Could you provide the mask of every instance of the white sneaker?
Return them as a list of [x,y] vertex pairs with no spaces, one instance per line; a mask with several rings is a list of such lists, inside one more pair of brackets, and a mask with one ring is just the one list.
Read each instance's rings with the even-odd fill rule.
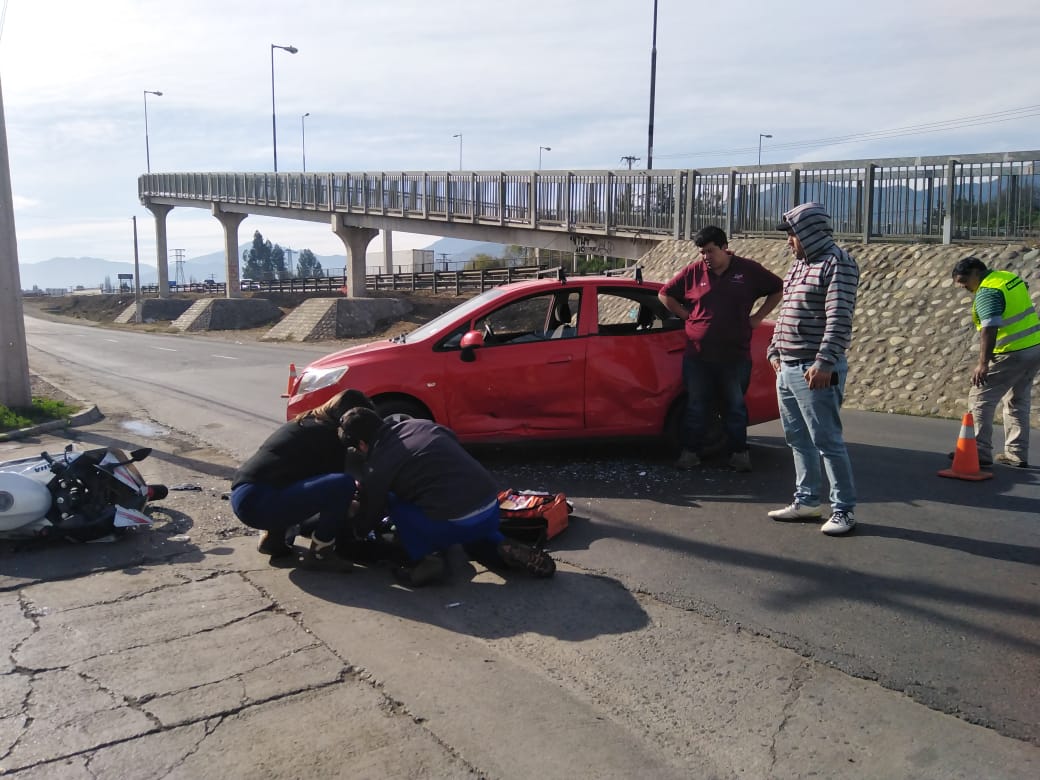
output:
[[825,534],[832,535],[841,535],[849,532],[854,528],[856,521],[852,511],[834,510],[830,518],[822,525],[820,530]]
[[769,511],[768,516],[775,520],[790,520],[813,519],[819,519],[822,515],[819,505],[811,508],[796,501],[788,506],[781,509]]

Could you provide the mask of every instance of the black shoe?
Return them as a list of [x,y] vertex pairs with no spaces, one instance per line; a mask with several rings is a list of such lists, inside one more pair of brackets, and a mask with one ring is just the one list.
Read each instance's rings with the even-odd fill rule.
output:
[[311,538],[314,530],[317,526],[320,519],[318,515],[316,515],[301,522],[298,527],[298,534],[307,538]]
[[507,539],[500,542],[497,547],[498,553],[502,560],[509,568],[525,570],[536,578],[548,578],[554,575],[556,568],[554,560],[543,550],[512,540]]
[[264,531],[261,533],[257,548],[259,553],[275,558],[287,557],[293,553],[293,544],[295,540],[295,529],[291,529],[282,534],[278,532]]
[[444,558],[433,552],[414,564],[399,567],[394,571],[395,577],[404,584],[413,587],[422,587],[444,579],[446,572],[446,566]]
[[351,562],[338,555],[336,541],[322,542],[312,535],[310,548],[300,561],[300,566],[305,569],[317,571],[345,571],[352,568]]
[[381,561],[391,561],[402,566],[406,562],[407,558],[398,544],[379,537],[360,539],[347,538],[337,541],[337,554],[341,557],[357,563],[375,563]]

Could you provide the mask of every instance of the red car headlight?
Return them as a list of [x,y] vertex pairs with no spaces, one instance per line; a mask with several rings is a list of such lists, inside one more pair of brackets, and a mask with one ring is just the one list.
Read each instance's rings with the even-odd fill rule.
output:
[[303,373],[295,391],[296,395],[307,394],[337,384],[348,371],[350,366],[343,366],[335,368],[323,369],[306,368]]

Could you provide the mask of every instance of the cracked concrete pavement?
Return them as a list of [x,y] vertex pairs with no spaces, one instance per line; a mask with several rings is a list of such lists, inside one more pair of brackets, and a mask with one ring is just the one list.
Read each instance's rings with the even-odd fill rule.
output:
[[[255,537],[234,519],[224,495],[234,464],[220,454],[168,434],[140,468],[149,480],[184,487],[150,509],[156,525],[106,544],[0,543],[0,774],[17,778],[382,777],[491,777],[1032,778],[1040,775],[1040,749],[924,707],[908,697],[785,650],[763,637],[626,588],[617,580],[562,563],[554,581],[511,580],[453,556],[451,584],[413,592],[395,585],[385,568],[357,566],[342,574],[270,566],[255,550]],[[59,449],[71,438],[85,445],[124,441],[118,418],[0,446],[3,460]]]

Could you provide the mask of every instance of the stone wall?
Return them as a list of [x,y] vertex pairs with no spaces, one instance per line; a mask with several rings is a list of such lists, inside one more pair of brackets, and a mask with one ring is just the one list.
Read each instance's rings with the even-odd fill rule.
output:
[[[1035,302],[1040,306],[1040,247],[1014,245],[843,244],[860,265],[861,279],[854,322],[853,342],[848,354],[850,368],[846,402],[848,408],[959,419],[967,410],[970,371],[977,360],[978,335],[971,321],[970,294],[953,285],[950,272],[956,261],[971,254],[981,258],[991,269],[1012,271],[1026,280]],[[639,261],[646,279],[664,281],[697,256],[693,242],[674,240],[663,242]],[[738,254],[758,261],[782,277],[792,260],[785,241],[768,239],[734,240],[729,247]],[[1035,384],[1031,427],[1040,428],[1040,376]]]

